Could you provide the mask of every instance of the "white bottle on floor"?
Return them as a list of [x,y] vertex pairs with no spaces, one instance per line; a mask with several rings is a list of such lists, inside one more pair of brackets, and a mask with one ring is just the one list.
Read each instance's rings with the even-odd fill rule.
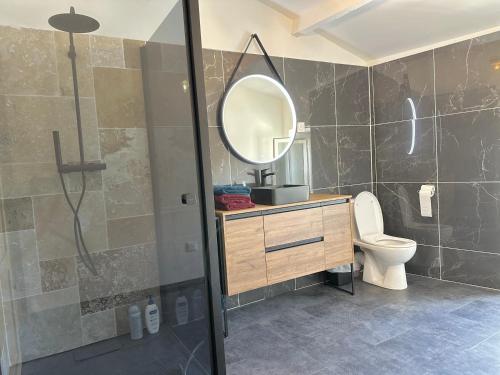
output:
[[128,310],[129,323],[130,327],[130,335],[132,340],[138,340],[143,338],[143,328],[141,315],[141,311],[137,305],[131,305]]
[[152,296],[149,296],[148,304],[145,309],[145,319],[147,331],[151,334],[155,334],[159,332],[160,322],[159,311],[158,307],[155,303]]

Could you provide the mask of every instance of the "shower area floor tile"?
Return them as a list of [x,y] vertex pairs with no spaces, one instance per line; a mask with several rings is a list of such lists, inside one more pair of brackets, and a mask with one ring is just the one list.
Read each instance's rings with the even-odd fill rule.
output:
[[209,374],[204,365],[209,357],[209,352],[206,344],[201,346],[191,358],[192,348],[189,337],[197,337],[195,333],[205,328],[206,321],[200,320],[183,328],[163,326],[157,335],[145,335],[143,339],[135,341],[131,340],[129,335],[125,335],[45,358],[22,364],[21,375],[138,375],[181,375],[185,373],[186,366],[189,362],[188,374],[198,375]]

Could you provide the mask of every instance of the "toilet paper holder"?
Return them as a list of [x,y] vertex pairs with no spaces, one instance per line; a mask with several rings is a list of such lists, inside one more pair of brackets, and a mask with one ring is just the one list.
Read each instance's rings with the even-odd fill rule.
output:
[[418,190],[419,197],[421,216],[426,217],[432,217],[432,206],[431,199],[435,194],[436,189],[434,185],[422,185],[419,191]]
[[430,197],[432,197],[436,194],[435,193],[436,190],[434,185],[422,185],[420,189],[419,188],[418,193],[422,192],[423,193],[428,191],[429,193],[430,191]]

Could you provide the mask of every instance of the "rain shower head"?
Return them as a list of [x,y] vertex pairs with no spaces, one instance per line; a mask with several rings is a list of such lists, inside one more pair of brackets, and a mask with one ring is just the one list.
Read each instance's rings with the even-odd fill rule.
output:
[[58,30],[66,32],[75,33],[88,33],[97,30],[100,26],[99,22],[93,18],[82,14],[75,13],[74,7],[70,7],[70,13],[66,13],[58,14],[52,16],[48,19],[48,23],[53,27]]

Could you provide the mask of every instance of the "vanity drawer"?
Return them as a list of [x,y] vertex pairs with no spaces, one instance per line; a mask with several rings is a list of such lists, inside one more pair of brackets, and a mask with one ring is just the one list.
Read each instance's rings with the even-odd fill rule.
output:
[[322,208],[318,207],[282,213],[268,215],[264,216],[265,246],[268,248],[276,246],[300,241],[323,236],[323,225]]
[[259,288],[267,285],[265,248],[264,243],[263,218],[259,217],[247,218],[230,221],[226,221],[224,225],[224,246],[227,288],[227,295],[232,295],[250,290]]
[[324,244],[323,241],[267,253],[266,252],[267,273],[268,285],[280,282],[322,271],[325,269],[325,261]]
[[348,264],[353,262],[353,244],[352,242],[350,204],[346,203],[347,204],[342,204],[323,207],[325,259],[326,269],[330,269],[339,265]]

